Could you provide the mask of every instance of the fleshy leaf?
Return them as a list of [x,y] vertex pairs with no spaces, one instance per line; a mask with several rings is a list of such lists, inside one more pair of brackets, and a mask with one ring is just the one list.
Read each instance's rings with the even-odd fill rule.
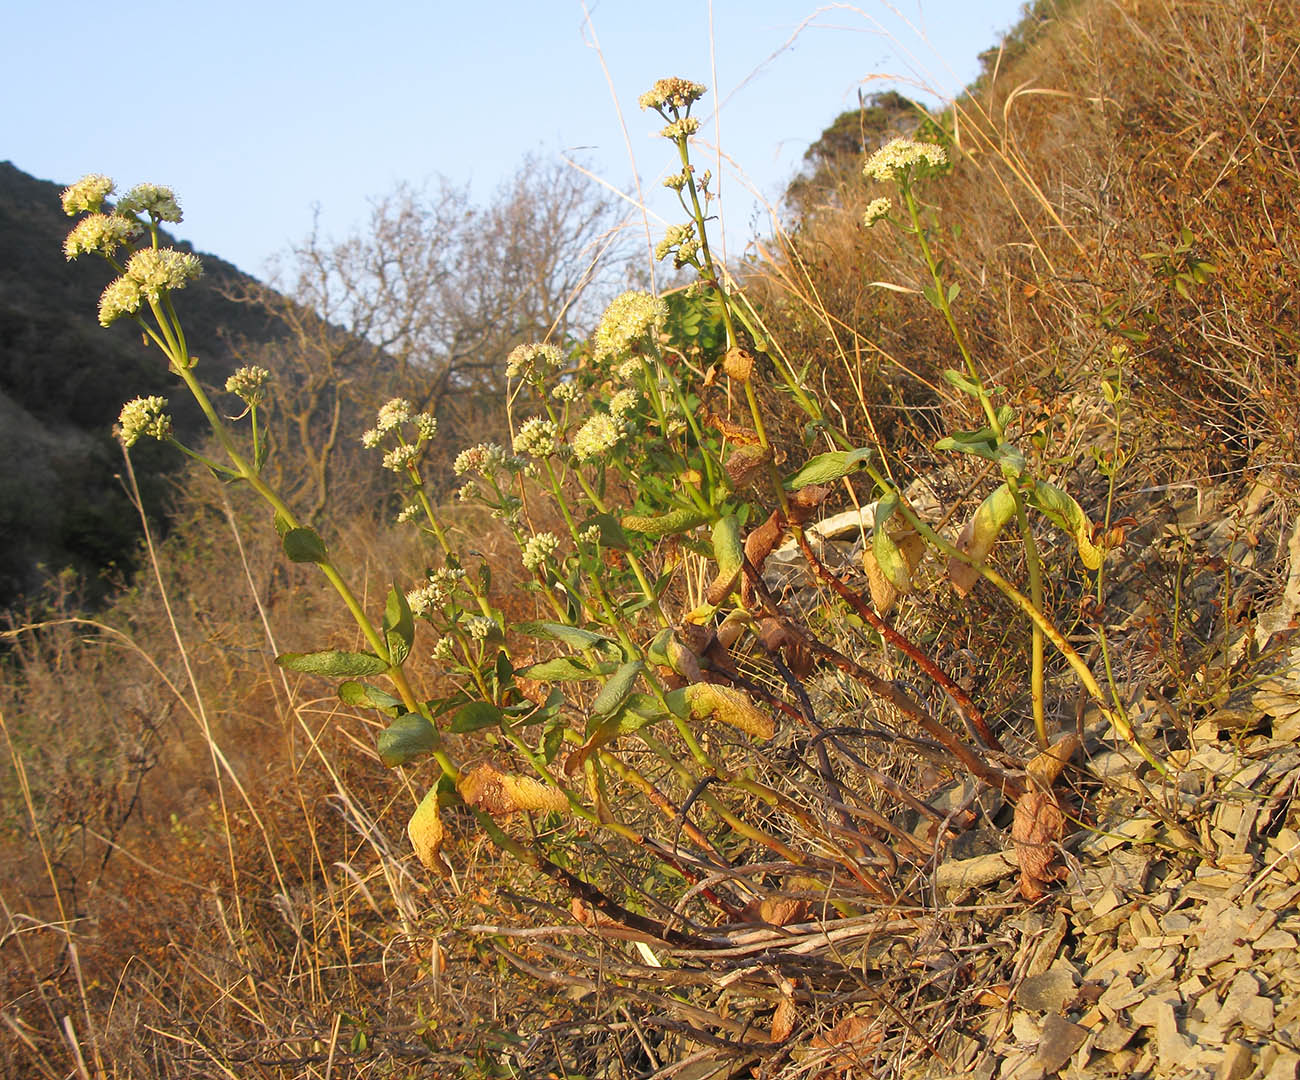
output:
[[285,553],[291,561],[298,563],[321,563],[327,561],[328,553],[325,544],[313,529],[304,527],[290,529],[282,535],[282,543]]
[[384,765],[390,768],[404,764],[432,750],[437,744],[437,734],[432,724],[424,717],[416,713],[407,713],[400,716],[377,736],[377,750]]
[[794,491],[815,484],[825,484],[839,479],[865,467],[873,455],[873,451],[869,446],[847,451],[832,451],[815,456],[784,483],[787,489]]
[[[957,541],[958,549],[970,556],[978,564],[984,561],[1002,529],[1015,514],[1015,500],[1009,485],[1003,484],[986,498],[966,525]],[[949,560],[948,571],[955,590],[963,597],[969,593],[979,576],[978,568],[954,557]]]
[[605,513],[590,516],[583,521],[580,526],[580,531],[589,528],[594,525],[599,529],[600,537],[599,544],[605,548],[619,550],[628,550],[630,546],[622,527],[613,515]]
[[706,591],[706,600],[712,604],[720,604],[734,589],[743,567],[744,551],[737,515],[729,514],[714,523],[712,531],[713,550],[718,569],[717,575]]
[[450,725],[450,732],[462,734],[472,732],[483,728],[500,726],[503,718],[501,710],[496,706],[486,702],[476,701],[467,704],[458,709]]
[[276,657],[276,663],[287,669],[321,676],[354,678],[380,674],[389,670],[389,664],[379,657],[371,653],[359,653],[334,650],[328,650],[311,653],[284,653]]
[[390,588],[386,603],[383,627],[393,665],[402,665],[409,654],[414,638],[414,622],[412,613],[404,594],[394,587]]
[[681,508],[662,515],[655,517],[641,515],[628,515],[622,518],[621,525],[623,529],[641,534],[651,538],[657,538],[689,531],[706,522],[708,518],[705,513],[695,508]]
[[560,623],[541,621],[518,623],[513,629],[524,636],[558,641],[571,648],[582,649],[597,648],[608,651],[619,651],[620,647],[613,639],[589,630]]
[[603,664],[593,668],[577,657],[558,657],[533,664],[517,672],[518,677],[545,683],[576,681],[597,678],[614,670],[614,664]]
[[623,664],[613,673],[592,702],[589,715],[595,720],[601,720],[613,714],[628,697],[644,669],[644,663],[638,659]]
[[1089,570],[1096,570],[1101,566],[1105,556],[1105,551],[1092,543],[1092,526],[1087,516],[1074,498],[1057,486],[1045,481],[1038,481],[1027,494],[1028,500],[1047,517],[1074,538],[1082,561]]
[[395,717],[402,704],[400,699],[377,688],[354,680],[349,680],[339,685],[337,693],[342,702],[353,707],[372,707],[386,712]]
[[745,692],[734,688],[707,683],[696,683],[683,688],[691,717],[698,720],[711,718],[730,725],[758,738],[767,739],[773,737],[774,727],[771,716],[756,707]]

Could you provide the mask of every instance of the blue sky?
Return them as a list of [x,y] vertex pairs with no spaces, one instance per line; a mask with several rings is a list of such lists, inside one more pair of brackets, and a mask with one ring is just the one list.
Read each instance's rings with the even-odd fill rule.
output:
[[[0,155],[25,171],[66,185],[87,172],[106,172],[124,186],[145,180],[173,185],[186,215],[178,235],[260,277],[269,258],[308,233],[316,205],[324,232],[340,237],[365,219],[370,198],[442,175],[485,198],[531,153],[575,156],[615,187],[629,189],[635,173],[618,119],[621,107],[637,169],[661,212],[669,211],[654,181],[671,163],[657,117],[638,111],[635,98],[661,76],[680,75],[717,87],[695,110],[710,122],[699,139],[724,151],[761,195],[774,200],[799,167],[803,151],[838,112],[855,104],[858,93],[895,87],[931,100],[954,93],[977,74],[976,57],[1016,21],[1020,0],[902,0],[901,5],[806,5],[788,0],[588,0],[589,21],[580,0],[498,0],[494,3],[394,0],[368,4],[271,0],[95,3],[22,0],[7,11],[0,49]],[[728,241],[734,249],[754,234],[759,205],[725,164],[721,192]]]

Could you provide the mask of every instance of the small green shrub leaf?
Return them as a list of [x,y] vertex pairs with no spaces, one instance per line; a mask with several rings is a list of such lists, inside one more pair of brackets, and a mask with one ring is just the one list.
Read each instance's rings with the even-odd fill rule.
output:
[[412,613],[404,594],[392,586],[387,597],[383,627],[393,665],[403,664],[410,652],[414,637],[414,622]]
[[545,763],[549,765],[554,762],[563,744],[565,727],[563,723],[556,721],[545,728],[540,748]]
[[865,467],[873,455],[873,449],[866,447],[845,451],[834,451],[815,456],[785,482],[785,487],[790,490],[797,490],[815,484],[825,484],[839,479]]
[[1098,570],[1104,560],[1105,551],[1092,543],[1092,526],[1087,516],[1074,498],[1057,486],[1045,481],[1038,481],[1027,494],[1028,501],[1057,525],[1073,537],[1084,565],[1091,570]]
[[304,527],[290,529],[282,535],[282,542],[285,553],[291,561],[298,563],[321,563],[327,561],[328,553],[325,544],[313,529]]
[[979,398],[981,389],[981,385],[964,373],[954,369],[945,369],[942,373],[943,378],[953,386],[970,396]]
[[912,591],[911,568],[901,549],[886,527],[886,523],[899,507],[899,497],[896,491],[891,490],[878,501],[875,514],[872,544],[872,551],[880,571],[897,592],[906,594]]
[[744,561],[744,550],[738,517],[730,513],[713,524],[712,539],[714,555],[718,567],[717,575],[706,591],[706,602],[716,605],[722,603],[735,587],[740,576]]
[[407,713],[397,717],[392,724],[378,735],[376,744],[382,763],[390,768],[404,764],[431,751],[437,744],[437,733],[430,721],[416,713]]
[[287,669],[310,674],[333,677],[362,677],[384,673],[391,666],[375,654],[328,650],[311,653],[284,653],[276,657],[276,663]]
[[517,677],[545,683],[555,683],[593,679],[612,672],[616,666],[612,664],[598,665],[594,668],[587,665],[582,659],[575,657],[558,657],[531,665],[517,672]]
[[997,438],[989,428],[985,427],[977,430],[956,432],[937,441],[934,446],[934,450],[949,450],[976,455],[991,460],[995,460],[998,443]]
[[630,544],[622,527],[614,516],[606,513],[593,515],[585,519],[580,527],[580,531],[595,526],[599,529],[601,547],[617,550],[629,550]]
[[644,669],[644,663],[638,659],[621,664],[604,685],[592,703],[590,710],[591,719],[599,721],[611,716],[627,699]]
[[949,560],[948,570],[950,579],[957,592],[963,596],[968,594],[979,577],[978,565],[984,561],[1002,529],[1015,514],[1015,502],[1013,492],[1007,484],[1003,484],[986,498],[966,525],[959,537],[956,546],[974,560],[974,566],[954,557]]
[[358,681],[348,680],[339,685],[337,693],[342,703],[355,707],[374,707],[395,717],[402,704],[400,699],[377,688]]
[[489,727],[500,726],[504,716],[498,707],[487,702],[475,701],[462,706],[454,715],[449,730],[454,733],[468,733]]
[[621,525],[624,530],[638,533],[650,538],[655,538],[682,533],[694,529],[708,520],[708,516],[703,512],[695,508],[680,508],[665,514],[653,517],[642,515],[628,515],[622,518]]
[[595,648],[607,651],[619,651],[620,647],[616,641],[604,635],[585,629],[560,623],[541,621],[518,623],[514,628],[519,634],[532,638],[538,638],[558,641],[572,648],[583,649]]

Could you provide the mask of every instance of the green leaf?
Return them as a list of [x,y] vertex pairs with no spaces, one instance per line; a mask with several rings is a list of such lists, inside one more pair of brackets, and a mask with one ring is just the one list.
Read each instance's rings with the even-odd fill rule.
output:
[[327,548],[314,529],[304,527],[290,529],[282,535],[282,542],[285,553],[291,561],[298,563],[322,563],[328,560]]
[[958,452],[967,453],[996,461],[997,438],[990,429],[985,427],[974,431],[958,431],[937,441],[934,446],[934,450],[954,450]]
[[943,306],[941,300],[941,295],[935,285],[931,283],[923,287],[922,294],[927,301],[937,310],[943,311]]
[[403,664],[410,652],[414,637],[414,622],[412,613],[404,594],[399,592],[394,585],[388,594],[383,622],[383,628],[393,665]]
[[276,663],[287,669],[310,674],[334,677],[362,677],[384,673],[389,670],[389,664],[375,654],[329,650],[311,653],[284,653],[276,657]]
[[621,664],[604,685],[592,703],[590,710],[590,718],[597,721],[611,716],[624,702],[628,697],[644,669],[644,663],[638,659]]
[[712,541],[714,556],[718,570],[716,579],[707,587],[706,598],[710,604],[719,604],[731,593],[740,577],[744,561],[744,550],[738,517],[734,514],[729,514],[715,522],[712,529]]
[[897,491],[891,490],[877,502],[874,520],[872,548],[877,564],[885,577],[899,593],[910,593],[912,589],[910,568],[901,550],[886,528],[886,523],[898,508],[899,498]]
[[950,306],[959,294],[961,289],[960,284],[954,282],[954,283],[949,286],[947,292],[947,300]]
[[533,664],[517,672],[517,677],[547,683],[552,683],[587,680],[600,677],[616,670],[613,663],[597,665],[594,669],[577,657],[559,657]]
[[994,452],[994,456],[1000,466],[1003,477],[1009,481],[1018,479],[1024,474],[1026,467],[1026,462],[1022,453],[1011,443],[1004,442],[999,444]]
[[374,707],[395,717],[402,704],[400,699],[377,688],[364,683],[351,680],[341,683],[337,691],[341,702],[354,707]]
[[1105,551],[1092,543],[1092,526],[1087,516],[1074,498],[1057,486],[1045,481],[1039,481],[1027,493],[1028,500],[1047,517],[1073,537],[1084,565],[1091,570],[1097,570],[1104,562]]
[[641,534],[651,538],[657,538],[689,531],[708,521],[708,515],[694,507],[683,507],[659,516],[627,515],[622,518],[621,525],[623,529]]
[[475,701],[462,706],[453,717],[449,730],[454,733],[467,733],[489,727],[500,726],[504,716],[498,707],[487,702]]
[[600,532],[600,538],[599,542],[602,547],[617,550],[629,550],[630,544],[622,527],[613,515],[605,513],[590,516],[583,521],[579,531],[589,528],[594,525],[598,527]]
[[519,634],[533,638],[555,640],[572,648],[583,649],[595,648],[607,651],[619,651],[620,647],[616,641],[604,635],[586,629],[559,623],[544,621],[534,621],[517,624],[514,628]]
[[951,368],[943,370],[942,375],[945,380],[958,389],[973,397],[980,398],[982,385],[963,372]]
[[949,575],[955,589],[963,596],[970,592],[979,576],[978,565],[984,561],[1001,531],[1015,514],[1015,498],[1009,485],[1004,483],[985,499],[967,524],[958,538],[957,547],[975,561],[974,567],[956,558],[949,559]]
[[870,447],[863,447],[852,450],[827,452],[812,458],[790,478],[785,481],[785,488],[793,491],[815,484],[823,484],[839,479],[865,467],[874,454]]
[[377,750],[384,765],[390,768],[405,764],[413,759],[429,752],[437,745],[437,733],[430,721],[417,713],[407,713],[397,717],[392,724],[380,733],[376,742]]
[[554,762],[563,744],[565,728],[563,722],[557,721],[550,724],[544,731],[540,748],[545,763],[549,765]]

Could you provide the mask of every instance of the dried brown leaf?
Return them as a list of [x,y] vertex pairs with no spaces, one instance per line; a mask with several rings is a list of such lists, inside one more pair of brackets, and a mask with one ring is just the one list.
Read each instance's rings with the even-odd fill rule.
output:
[[1029,790],[1016,804],[1012,828],[1012,837],[1020,868],[1021,892],[1025,899],[1034,900],[1044,895],[1043,886],[1064,877],[1064,868],[1055,865],[1058,854],[1056,846],[1064,836],[1066,820],[1054,793],[1049,790]]

